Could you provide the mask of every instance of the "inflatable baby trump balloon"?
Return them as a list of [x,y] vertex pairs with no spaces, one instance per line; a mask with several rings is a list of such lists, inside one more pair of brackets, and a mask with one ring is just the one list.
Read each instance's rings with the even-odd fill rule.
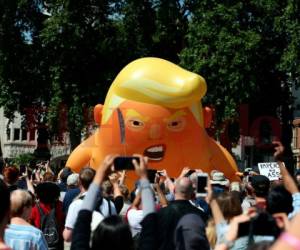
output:
[[236,165],[230,154],[220,145],[206,134],[205,128],[210,122],[210,113],[201,107],[201,98],[206,94],[206,81],[199,75],[188,71],[168,61],[157,58],[143,58],[134,61],[127,65],[117,76],[111,86],[106,97],[104,105],[97,105],[94,110],[94,119],[100,126],[93,135],[79,145],[72,153],[67,161],[67,165],[77,172],[84,166],[88,165],[97,168],[107,154],[116,154],[130,156],[134,154],[141,154],[149,158],[149,168],[158,169],[166,169],[170,176],[178,176],[182,168],[187,166],[193,169],[201,169],[206,172],[213,170],[220,170],[231,180],[235,179]]

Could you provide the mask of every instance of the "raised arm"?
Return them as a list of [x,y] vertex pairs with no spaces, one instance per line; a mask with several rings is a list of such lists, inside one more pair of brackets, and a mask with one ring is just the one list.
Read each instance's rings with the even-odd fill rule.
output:
[[291,176],[286,168],[284,163],[282,159],[283,158],[284,148],[281,142],[277,141],[275,141],[272,143],[276,146],[275,147],[274,157],[277,162],[279,166],[283,181],[285,188],[292,194],[298,193],[299,191],[297,185],[292,176]]
[[140,155],[135,155],[139,157],[140,161],[139,164],[136,160],[132,160],[135,167],[135,171],[136,173],[140,178],[140,185],[142,204],[143,210],[144,216],[145,216],[151,213],[155,212],[155,205],[153,193],[149,181],[147,177],[147,162],[148,162],[147,158]]
[[174,194],[175,186],[175,185],[168,175],[167,171],[165,169],[161,171],[163,172],[162,173],[165,177],[166,178],[165,183],[168,188],[170,192]]
[[31,180],[29,179],[28,172],[28,167],[26,167],[25,178],[26,178],[27,190],[31,192],[33,194],[35,194],[35,190]]
[[95,208],[97,202],[97,198],[101,195],[100,188],[107,174],[111,169],[115,156],[109,154],[104,160],[100,167],[99,166],[93,181],[90,186],[86,195],[83,200],[81,209],[78,215],[76,223],[73,232],[72,242],[71,246],[71,250],[86,250],[90,249],[89,245],[91,232],[91,228],[90,226],[92,218],[92,213]]
[[162,207],[166,207],[168,204],[168,202],[160,186],[160,177],[157,173],[155,179],[154,187],[157,193],[159,200],[159,202]]

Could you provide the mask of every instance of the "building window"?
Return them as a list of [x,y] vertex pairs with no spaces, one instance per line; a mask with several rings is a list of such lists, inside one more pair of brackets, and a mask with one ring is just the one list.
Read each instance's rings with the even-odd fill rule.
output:
[[16,128],[14,130],[14,138],[13,136],[14,141],[16,141],[20,140],[20,129]]
[[27,130],[26,129],[22,129],[22,141],[27,141]]
[[29,139],[30,141],[34,141],[35,139],[35,131],[36,130],[32,129],[29,131]]
[[10,141],[11,139],[11,129],[9,128],[7,128],[6,133],[7,137],[7,141]]

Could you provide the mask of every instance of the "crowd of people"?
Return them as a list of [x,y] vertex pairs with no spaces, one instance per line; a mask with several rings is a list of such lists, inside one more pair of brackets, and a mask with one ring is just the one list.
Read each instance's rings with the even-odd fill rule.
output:
[[275,148],[274,157],[280,167],[281,179],[272,182],[266,177],[248,168],[238,177],[240,181],[230,182],[222,172],[214,170],[207,174],[208,179],[204,195],[198,195],[198,175],[204,176],[201,169],[193,170],[183,166],[180,176],[171,178],[165,170],[158,171],[152,180],[147,171],[148,159],[138,154],[139,161],[133,159],[136,174],[139,178],[136,182],[133,191],[126,186],[126,171],[114,171],[113,161],[117,156],[109,154],[96,170],[86,166],[78,173],[74,173],[66,166],[56,176],[50,168],[49,162],[37,165],[35,169],[31,169],[14,166],[4,166],[0,178],[0,250],[62,249],[81,250],[91,249],[112,250],[204,250],[249,249],[296,250],[300,249],[300,193],[298,188],[300,181],[300,172],[296,171],[294,176],[288,172],[282,159],[284,149],[280,142],[274,142]]

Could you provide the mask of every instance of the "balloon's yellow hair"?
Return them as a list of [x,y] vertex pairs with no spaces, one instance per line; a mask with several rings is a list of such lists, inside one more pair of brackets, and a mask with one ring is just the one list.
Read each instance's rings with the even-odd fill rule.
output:
[[138,59],[128,64],[117,76],[111,86],[107,95],[104,105],[102,120],[102,124],[106,123],[109,119],[114,109],[120,105],[124,100],[131,100],[144,103],[154,104],[170,108],[177,109],[186,107],[190,108],[198,122],[203,125],[202,109],[200,100],[206,94],[206,81],[199,75],[186,70],[166,60],[150,57]]

